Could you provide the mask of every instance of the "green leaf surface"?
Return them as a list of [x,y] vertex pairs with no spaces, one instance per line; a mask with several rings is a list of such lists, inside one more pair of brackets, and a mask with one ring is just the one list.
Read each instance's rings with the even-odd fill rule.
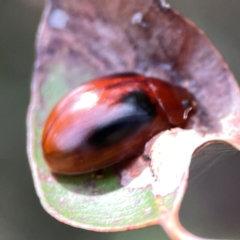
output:
[[[41,103],[38,109],[34,109],[31,121],[34,121],[34,128],[32,133],[34,137],[32,140],[31,153],[34,159],[35,179],[43,205],[47,208],[50,213],[61,221],[65,222],[77,227],[81,227],[89,229],[108,230],[131,228],[131,226],[145,226],[147,222],[153,222],[158,219],[159,211],[150,188],[138,189],[126,189],[122,188],[119,177],[112,168],[105,169],[100,177],[93,173],[75,176],[70,176],[56,175],[51,173],[43,158],[41,146],[41,138],[44,122],[49,113],[52,108],[61,97],[81,82],[91,79],[91,73],[82,71],[76,72],[68,71],[64,64],[58,62],[47,67],[48,73],[38,89],[38,97]],[[80,80],[70,84],[66,81],[71,73],[73,78]]]

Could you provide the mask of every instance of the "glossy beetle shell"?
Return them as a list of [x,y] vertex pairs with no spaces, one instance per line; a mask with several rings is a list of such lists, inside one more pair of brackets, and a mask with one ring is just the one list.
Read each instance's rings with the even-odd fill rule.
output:
[[181,87],[175,86],[155,78],[148,77],[138,74],[130,73],[128,74],[119,74],[90,81],[80,86],[65,96],[54,108],[48,118],[45,125],[42,137],[42,145],[44,157],[51,170],[58,173],[69,174],[84,173],[100,169],[126,159],[130,159],[139,155],[143,152],[145,144],[148,140],[161,131],[176,126],[181,126],[185,124],[188,119],[188,113],[192,110],[195,101],[193,96],[188,91]]

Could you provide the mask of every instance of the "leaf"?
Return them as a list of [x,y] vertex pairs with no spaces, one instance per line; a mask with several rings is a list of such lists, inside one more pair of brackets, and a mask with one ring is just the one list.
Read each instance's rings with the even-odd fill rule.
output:
[[[163,1],[151,0],[116,0],[112,1],[102,0],[50,0],[46,6],[38,33],[37,46],[37,54],[32,85],[32,95],[28,115],[28,153],[36,190],[43,206],[47,212],[60,221],[73,226],[98,231],[120,231],[143,227],[160,223],[172,239],[201,239],[192,235],[182,228],[178,220],[178,212],[187,184],[188,170],[192,154],[211,141],[226,141],[240,150],[239,124],[240,120],[240,98],[239,89],[233,76],[225,62],[203,33],[197,27],[170,8]],[[163,79],[177,85],[182,85],[194,94],[198,103],[197,112],[188,124],[185,130],[176,128],[159,134],[147,144],[144,155],[152,160],[148,162],[141,157],[129,163],[122,163],[104,170],[100,173],[91,173],[78,176],[62,176],[52,174],[44,162],[41,147],[41,135],[45,120],[55,103],[66,93],[80,84],[93,78],[119,72],[127,72],[132,71]]]

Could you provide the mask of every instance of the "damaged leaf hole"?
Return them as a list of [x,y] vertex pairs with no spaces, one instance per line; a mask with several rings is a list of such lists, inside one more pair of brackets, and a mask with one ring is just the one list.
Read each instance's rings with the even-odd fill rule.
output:
[[209,142],[194,155],[191,162],[188,183],[188,187],[184,196],[179,215],[181,222],[186,229],[199,236],[207,238],[223,238],[230,239],[235,238],[240,235],[239,223],[240,221],[240,208],[238,207],[240,200],[240,195],[239,191],[240,187],[240,176],[239,172],[240,166],[240,152],[230,145],[225,142]]

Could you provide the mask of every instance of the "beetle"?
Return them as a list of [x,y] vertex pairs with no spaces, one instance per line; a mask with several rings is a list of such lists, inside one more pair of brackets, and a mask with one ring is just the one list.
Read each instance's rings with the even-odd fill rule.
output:
[[175,86],[165,81],[135,73],[123,73],[108,76],[96,79],[83,84],[70,92],[60,100],[51,112],[45,124],[42,136],[42,148],[45,161],[53,172],[64,174],[80,174],[97,170],[127,159],[131,159],[138,156],[143,152],[146,142],[159,132],[174,127],[180,127],[184,126],[195,108],[196,102],[194,96],[185,89],[179,86]]

